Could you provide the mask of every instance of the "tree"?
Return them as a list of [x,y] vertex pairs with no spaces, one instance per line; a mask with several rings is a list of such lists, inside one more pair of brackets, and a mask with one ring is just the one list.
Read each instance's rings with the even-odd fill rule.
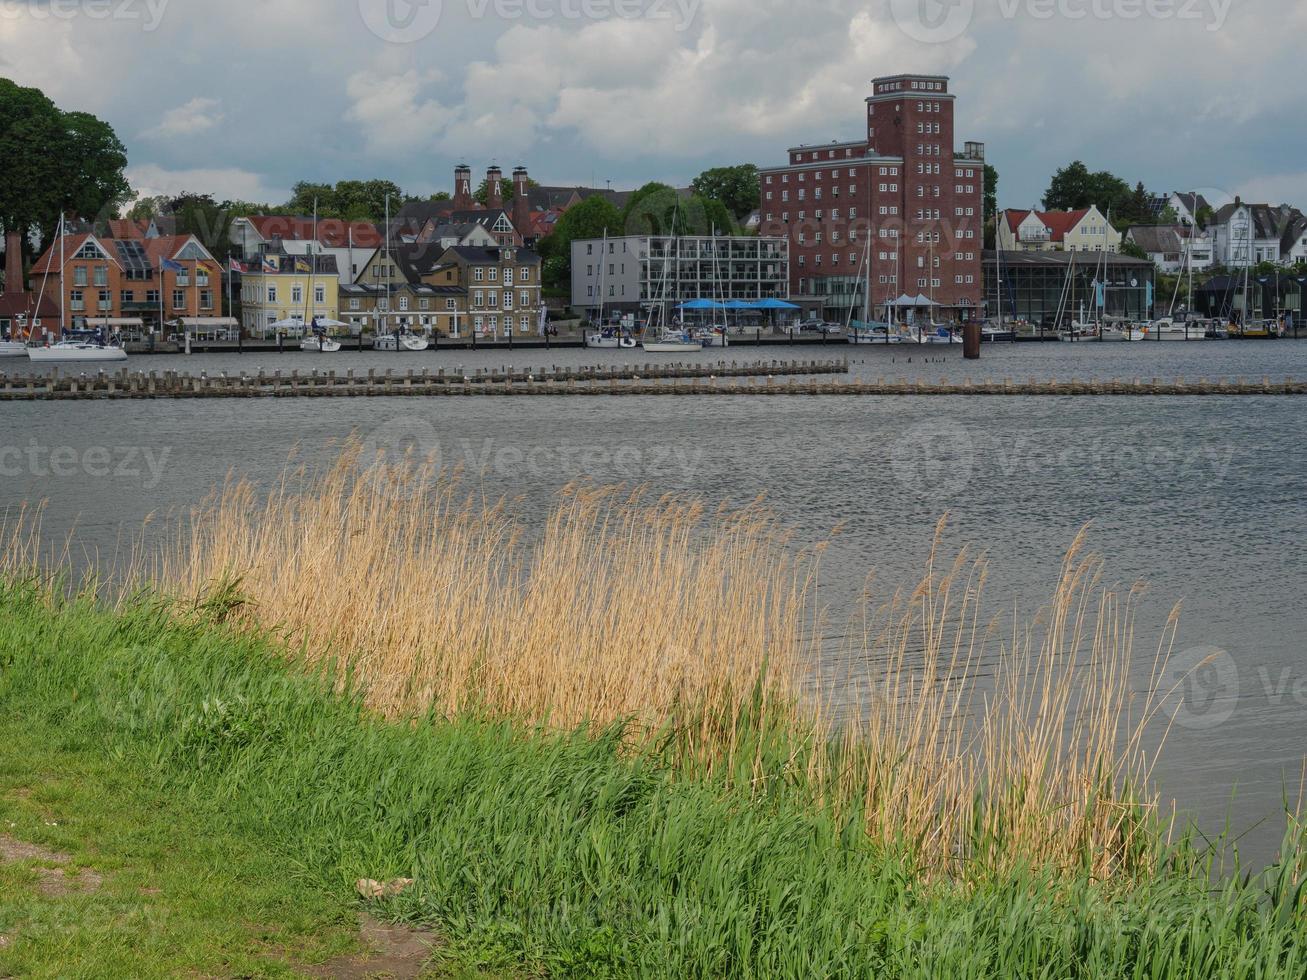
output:
[[285,206],[286,210],[298,214],[312,214],[315,210],[319,217],[355,221],[381,222],[385,216],[387,196],[391,201],[392,215],[407,198],[400,186],[390,180],[374,179],[365,181],[357,180],[344,180],[333,185],[324,183],[300,182],[294,185],[291,199]]
[[62,114],[66,140],[61,154],[63,167],[62,184],[64,190],[63,211],[89,218],[100,215],[116,217],[121,206],[131,198],[131,189],[124,172],[128,162],[125,148],[110,125],[83,111]]
[[998,209],[998,192],[999,174],[996,168],[989,164],[985,164],[984,170],[983,211],[985,222],[992,222],[996,220]]
[[686,198],[669,186],[655,182],[645,185],[633,194],[623,212],[623,227],[627,235],[696,235],[733,234],[736,229],[736,220],[721,201],[696,194]]
[[1130,257],[1147,260],[1149,258],[1148,254],[1142,247],[1132,240],[1128,239],[1123,239],[1120,248],[1120,253]]
[[38,89],[20,87],[10,80],[0,78],[0,166],[4,167],[0,187],[0,227],[27,233],[38,229],[44,241],[54,234],[60,212],[89,219],[115,215],[131,193],[124,175],[127,160],[125,150],[111,127],[90,114],[62,111]]
[[1106,215],[1110,210],[1114,217],[1128,208],[1133,192],[1125,181],[1106,171],[1091,173],[1083,162],[1076,161],[1055,173],[1043,198],[1043,205],[1046,210],[1077,210],[1095,206]]
[[760,207],[759,169],[753,164],[742,164],[735,166],[709,169],[698,176],[691,184],[696,195],[722,203],[735,218],[744,218]]
[[540,241],[537,248],[544,261],[545,286],[551,288],[564,287],[570,282],[572,241],[619,235],[622,231],[622,215],[603,195],[593,195],[567,211],[558,221],[552,233]]

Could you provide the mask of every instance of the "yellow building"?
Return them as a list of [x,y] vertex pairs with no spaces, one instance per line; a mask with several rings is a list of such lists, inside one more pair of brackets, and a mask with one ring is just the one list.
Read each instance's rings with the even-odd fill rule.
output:
[[277,328],[275,324],[299,321],[306,325],[315,319],[342,322],[339,306],[339,276],[335,257],[331,255],[294,256],[278,253],[266,253],[247,265],[242,277],[242,326],[250,336],[263,337],[278,331],[294,336],[302,329],[293,326]]

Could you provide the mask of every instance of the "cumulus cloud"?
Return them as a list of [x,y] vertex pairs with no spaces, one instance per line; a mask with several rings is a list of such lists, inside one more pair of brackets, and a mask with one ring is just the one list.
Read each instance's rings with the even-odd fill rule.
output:
[[289,190],[270,185],[262,175],[235,167],[202,168],[170,170],[151,163],[129,166],[126,175],[134,191],[141,197],[164,195],[173,196],[188,192],[208,193],[218,200],[228,199],[262,203],[277,204],[289,198]]
[[[178,173],[218,172],[264,174],[269,183],[385,176],[416,192],[448,188],[451,164],[527,163],[538,180],[612,178],[616,186],[635,186],[649,179],[684,180],[715,164],[779,162],[787,145],[858,136],[871,77],[910,71],[950,74],[959,99],[957,140],[982,139],[1001,174],[1003,202],[1021,206],[1038,199],[1053,170],[1077,158],[1157,190],[1265,183],[1307,206],[1295,187],[1307,136],[1284,121],[1296,117],[1297,39],[1307,32],[1307,5],[1298,0],[1235,0],[1219,19],[1133,16],[1134,0],[990,0],[976,4],[963,30],[922,41],[900,24],[910,0],[644,0],[644,16],[621,16],[630,3],[564,3],[560,0],[444,0],[439,27],[413,44],[388,43],[366,26],[357,0],[231,0],[214,6],[171,4],[153,33],[129,22],[0,17],[0,74],[43,88],[62,105],[98,112],[126,136],[132,162]],[[87,71],[112,68],[114,85],[88,85]],[[1227,0],[1197,0],[1197,10],[1217,10]],[[217,100],[214,78],[231,78]],[[598,12],[564,17],[564,9]]]
[[159,139],[170,139],[201,134],[218,126],[224,118],[221,100],[207,97],[196,97],[184,104],[166,112],[158,125],[147,131],[148,136]]

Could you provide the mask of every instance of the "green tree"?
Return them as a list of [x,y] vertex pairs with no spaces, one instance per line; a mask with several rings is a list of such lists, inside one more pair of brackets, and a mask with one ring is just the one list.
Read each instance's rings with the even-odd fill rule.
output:
[[996,219],[998,208],[998,194],[999,174],[996,168],[987,163],[984,167],[983,210],[984,218],[987,223],[993,223]]
[[694,235],[733,234],[737,228],[735,218],[721,201],[696,194],[685,199],[668,185],[653,183],[645,186],[633,194],[623,213],[623,227],[627,235]]
[[60,212],[90,220],[118,214],[118,209],[131,195],[124,173],[127,162],[125,150],[111,127],[90,114],[62,111],[38,89],[21,87],[8,79],[0,78],[0,193],[0,227],[28,232],[38,229],[44,241],[54,236]]
[[1115,222],[1116,216],[1129,207],[1128,203],[1134,193],[1125,181],[1106,171],[1091,173],[1083,162],[1076,161],[1055,173],[1043,198],[1043,207],[1047,210],[1077,210],[1095,206],[1106,215],[1111,210]]
[[602,195],[594,195],[569,210],[560,218],[551,234],[540,241],[537,248],[543,259],[544,286],[551,288],[560,288],[570,283],[572,241],[612,236],[622,234],[622,214]]
[[1147,260],[1149,258],[1148,254],[1142,247],[1132,240],[1124,239],[1121,244],[1120,249],[1121,254],[1139,259]]
[[117,217],[120,208],[131,198],[131,189],[124,172],[128,162],[125,148],[110,125],[83,111],[62,113],[65,141],[61,152],[63,197],[62,208],[66,212],[88,218],[101,215]]
[[691,185],[695,193],[704,198],[720,202],[735,218],[745,218],[761,205],[758,167],[752,164],[742,164],[735,166],[709,169],[698,176]]
[[391,180],[373,179],[369,180],[344,180],[333,185],[324,183],[300,182],[293,186],[291,199],[285,206],[286,210],[298,214],[313,214],[315,209],[319,217],[357,221],[380,222],[384,220],[387,196],[390,198],[392,215],[407,198],[401,187]]

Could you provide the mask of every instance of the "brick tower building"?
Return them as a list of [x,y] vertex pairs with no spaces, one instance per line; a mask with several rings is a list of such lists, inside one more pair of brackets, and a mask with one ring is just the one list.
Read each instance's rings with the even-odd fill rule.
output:
[[790,148],[788,165],[760,170],[762,234],[789,237],[791,288],[794,297],[819,297],[828,316],[862,316],[869,284],[874,317],[898,297],[923,297],[936,303],[936,317],[968,319],[978,317],[982,302],[984,144],[968,142],[962,150],[955,149],[955,96],[949,92],[949,78],[941,76],[905,75],[874,79],[872,95],[867,98],[864,139]]

